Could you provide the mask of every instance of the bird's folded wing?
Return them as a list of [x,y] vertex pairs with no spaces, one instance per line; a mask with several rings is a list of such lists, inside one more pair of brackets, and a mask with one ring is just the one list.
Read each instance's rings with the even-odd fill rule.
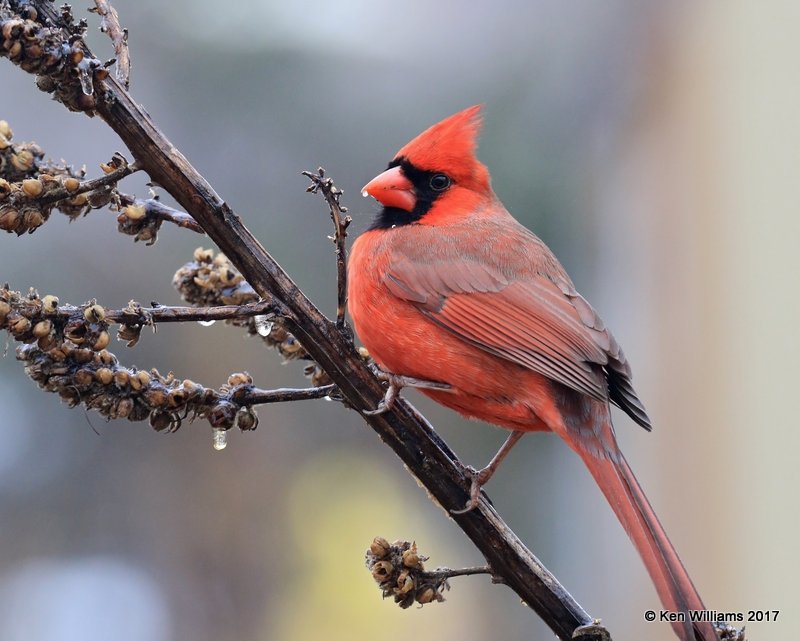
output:
[[419,263],[404,258],[392,263],[387,271],[385,283],[393,295],[412,302],[434,322],[484,350],[530,369],[598,400],[608,400],[608,384],[602,368],[620,349],[591,307],[572,288],[568,282],[557,283],[543,276],[514,280],[503,275],[500,271],[473,261]]

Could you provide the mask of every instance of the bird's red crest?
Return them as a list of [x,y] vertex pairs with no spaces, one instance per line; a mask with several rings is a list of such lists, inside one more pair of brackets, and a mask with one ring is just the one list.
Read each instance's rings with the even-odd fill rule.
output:
[[398,151],[396,157],[404,157],[418,168],[424,170],[449,172],[455,174],[466,169],[474,171],[478,166],[482,167],[476,158],[477,137],[482,124],[481,105],[475,105],[448,117],[432,126],[417,136]]

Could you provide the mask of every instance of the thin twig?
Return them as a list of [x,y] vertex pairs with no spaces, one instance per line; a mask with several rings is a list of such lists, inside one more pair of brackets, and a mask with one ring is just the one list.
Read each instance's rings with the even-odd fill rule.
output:
[[231,320],[271,314],[275,311],[275,305],[270,301],[261,301],[253,304],[209,307],[204,308],[172,306],[154,306],[150,308],[138,308],[134,306],[121,310],[106,310],[106,319],[110,322],[129,324],[149,325],[160,323]]
[[[263,301],[242,305],[233,305],[206,307],[163,306],[155,304],[149,308],[143,308],[132,300],[126,309],[103,309],[103,321],[127,325],[148,326],[164,323],[199,322],[242,319],[257,316],[267,316],[275,313],[276,305],[270,301]],[[59,305],[54,311],[44,312],[41,307],[26,303],[13,307],[14,312],[30,320],[40,320],[46,318],[53,320],[58,319],[65,323],[84,318],[85,306]]]
[[321,193],[329,207],[334,227],[334,235],[330,238],[336,246],[337,280],[337,303],[336,326],[344,329],[347,302],[346,231],[352,220],[351,216],[346,216],[347,208],[341,205],[339,201],[343,191],[337,188],[330,177],[325,178],[325,168],[319,167],[316,173],[308,171],[300,172],[311,180],[312,184],[306,190],[311,193]]
[[117,12],[108,0],[94,0],[96,7],[88,10],[98,13],[102,18],[100,29],[103,32],[108,33],[113,45],[116,57],[116,78],[127,89],[129,88],[130,72],[130,60],[128,44],[128,30],[121,27]]
[[114,185],[122,179],[136,172],[141,170],[141,166],[137,163],[128,164],[127,160],[120,154],[116,153],[112,159],[112,163],[117,163],[118,167],[109,173],[94,179],[82,181],[77,189],[71,191],[62,186],[47,192],[46,194],[37,198],[37,203],[41,205],[55,202],[75,197],[77,195],[96,190],[105,186]]
[[241,404],[252,405],[304,400],[310,400],[330,397],[337,389],[335,384],[308,388],[281,388],[272,390],[252,389],[243,398],[247,401],[242,404],[242,398],[237,397],[236,402]]
[[483,574],[492,574],[492,569],[488,566],[478,566],[459,569],[440,568],[430,571],[421,572],[420,577],[434,581],[441,581],[460,576],[465,576]]

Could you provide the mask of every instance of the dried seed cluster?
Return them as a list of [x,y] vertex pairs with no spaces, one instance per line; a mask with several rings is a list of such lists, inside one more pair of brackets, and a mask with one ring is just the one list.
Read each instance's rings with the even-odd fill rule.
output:
[[258,423],[254,409],[246,404],[248,392],[253,389],[252,379],[245,373],[233,374],[217,392],[190,380],[179,380],[171,373],[163,377],[155,368],[148,371],[121,366],[115,355],[105,349],[110,341],[105,309],[93,301],[79,308],[79,314],[60,314],[58,298],[49,295],[41,297],[33,290],[24,296],[7,288],[0,288],[0,329],[5,329],[21,344],[16,351],[17,359],[25,363],[25,371],[42,389],[56,393],[71,407],[82,404],[108,418],[126,418],[132,421],[148,420],[155,430],[177,431],[184,419],[206,418],[216,430],[227,430],[235,426],[243,430],[254,430]]
[[365,554],[366,565],[382,592],[384,598],[391,597],[402,608],[408,608],[415,602],[422,604],[445,601],[441,591],[448,587],[447,581],[432,573],[425,573],[423,563],[427,558],[418,553],[416,543],[398,540],[391,544],[383,537],[376,537]]
[[[180,268],[173,277],[173,284],[185,301],[195,306],[242,305],[259,301],[258,295],[223,253],[214,254],[214,250],[197,248],[194,253],[194,260]],[[250,335],[259,335],[267,345],[274,348],[288,361],[297,359],[311,361],[307,352],[293,336],[278,324],[258,317],[247,318],[225,321],[236,326],[245,327]],[[305,373],[315,386],[328,385],[331,381],[313,360],[305,367]]]
[[67,5],[63,6],[60,20],[61,26],[45,26],[38,21],[40,17],[34,7],[24,2],[18,2],[16,11],[12,10],[8,2],[2,1],[0,7],[0,56],[6,57],[26,71],[37,75],[37,86],[44,91],[54,94],[56,98],[73,111],[85,111],[93,114],[97,103],[97,98],[94,88],[94,80],[102,80],[108,76],[108,68],[99,60],[86,55],[81,42],[87,27],[85,19],[75,24],[70,10]]
[[[73,219],[88,212],[91,208],[104,206],[110,201],[112,189],[108,186],[88,193],[78,193],[85,174],[84,170],[77,171],[65,163],[55,163],[44,160],[45,152],[35,143],[12,144],[13,132],[7,121],[0,120],[0,229],[20,235],[32,232],[48,220],[54,208]],[[54,194],[62,194],[62,198],[53,201]]]
[[119,214],[117,218],[118,230],[122,233],[128,235],[133,236],[135,241],[142,241],[148,245],[152,245],[156,242],[158,232],[164,220],[154,215],[149,211],[147,201],[135,200],[129,204],[119,207]]

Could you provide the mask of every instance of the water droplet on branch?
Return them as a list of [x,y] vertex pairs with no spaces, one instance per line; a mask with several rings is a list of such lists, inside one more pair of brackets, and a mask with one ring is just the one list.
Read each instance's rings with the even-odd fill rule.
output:
[[269,336],[271,332],[274,325],[273,321],[269,321],[267,316],[264,315],[254,316],[254,321],[255,327],[257,332],[260,336],[265,337]]
[[227,446],[227,431],[223,429],[214,429],[212,435],[212,445],[215,451],[219,451],[224,450]]

